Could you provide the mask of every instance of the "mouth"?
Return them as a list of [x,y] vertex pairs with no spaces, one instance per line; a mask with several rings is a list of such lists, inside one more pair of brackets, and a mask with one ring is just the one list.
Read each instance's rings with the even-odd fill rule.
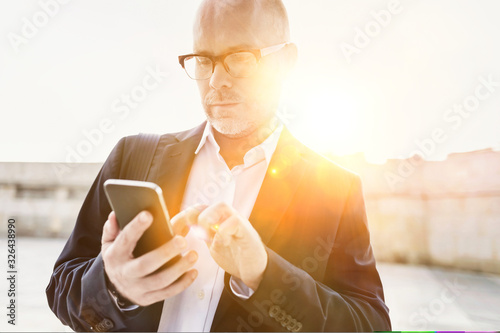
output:
[[227,103],[223,102],[225,103],[213,103],[208,105],[211,107],[231,107],[241,104],[238,102],[233,102]]

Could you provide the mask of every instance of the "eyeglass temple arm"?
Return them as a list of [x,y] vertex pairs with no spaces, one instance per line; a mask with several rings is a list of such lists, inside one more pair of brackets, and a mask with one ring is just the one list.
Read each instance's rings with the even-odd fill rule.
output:
[[285,47],[285,46],[289,44],[289,42],[287,42],[280,44],[276,45],[261,49],[260,51],[261,55],[261,57],[263,57],[278,51]]

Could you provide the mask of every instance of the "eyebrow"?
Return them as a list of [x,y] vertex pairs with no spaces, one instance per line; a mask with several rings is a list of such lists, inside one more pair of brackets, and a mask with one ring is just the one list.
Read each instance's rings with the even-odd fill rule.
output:
[[[233,46],[227,49],[227,51],[221,54],[225,54],[233,52],[258,49],[257,47],[249,45],[250,44],[238,44],[240,45]],[[195,54],[216,56],[212,53],[201,50],[202,51],[194,51]]]

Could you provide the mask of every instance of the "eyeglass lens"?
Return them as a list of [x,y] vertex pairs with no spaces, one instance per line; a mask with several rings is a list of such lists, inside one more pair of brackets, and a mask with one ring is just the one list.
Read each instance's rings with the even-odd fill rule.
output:
[[[257,67],[258,63],[254,54],[250,52],[239,52],[228,55],[224,60],[224,65],[230,75],[234,77],[247,77],[253,74]],[[211,58],[200,56],[192,56],[194,57],[189,57],[184,60],[184,66],[187,73],[191,78],[196,80],[207,79],[211,77],[213,68],[214,67]]]

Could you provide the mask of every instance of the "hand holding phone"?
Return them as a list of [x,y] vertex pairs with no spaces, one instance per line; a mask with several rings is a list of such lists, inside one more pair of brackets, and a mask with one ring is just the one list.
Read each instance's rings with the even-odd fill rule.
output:
[[[102,256],[106,275],[109,279],[111,291],[116,290],[125,300],[137,305],[146,306],[176,295],[186,289],[196,279],[197,273],[193,266],[197,259],[197,253],[192,251],[182,254],[186,249],[186,240],[180,236],[174,236],[159,187],[152,183],[118,180],[110,180],[105,183],[105,191],[114,212],[110,215],[104,227],[102,241]],[[151,212],[151,214],[136,214],[144,210]],[[146,216],[145,220],[141,220],[140,216]]]

